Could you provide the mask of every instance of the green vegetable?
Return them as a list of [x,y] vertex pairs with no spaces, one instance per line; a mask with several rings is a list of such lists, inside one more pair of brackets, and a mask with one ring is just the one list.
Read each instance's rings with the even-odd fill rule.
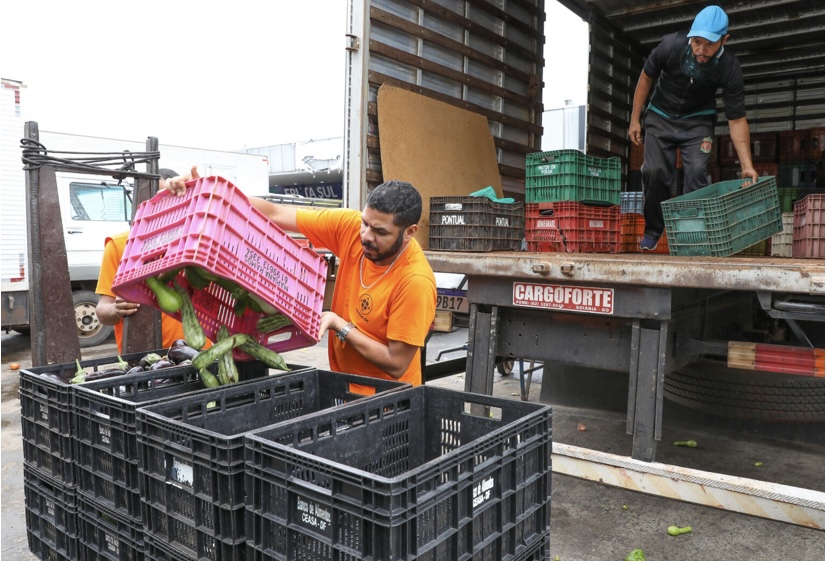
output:
[[199,353],[192,361],[192,365],[195,369],[200,370],[207,367],[218,359],[224,354],[239,346],[244,342],[251,339],[247,334],[236,334],[217,342],[208,349]]
[[222,277],[216,277],[214,281],[218,285],[228,291],[233,298],[237,300],[243,300],[247,297],[248,293],[247,291],[232,281]]
[[264,316],[259,319],[256,326],[257,331],[261,333],[269,333],[293,323],[292,319],[281,313],[275,313],[277,314]]
[[174,313],[178,311],[183,304],[181,297],[177,292],[161,282],[158,278],[152,277],[148,277],[145,282],[155,295],[158,304],[162,311],[169,313]]
[[247,335],[246,341],[239,346],[243,352],[273,368],[286,371],[290,370],[283,358],[277,353],[260,344]]
[[119,368],[125,371],[129,370],[130,368],[129,364],[125,361],[124,361],[120,355],[118,355],[118,368]]
[[643,550],[638,548],[631,551],[624,559],[624,561],[646,561],[645,556]]
[[221,385],[218,379],[206,368],[199,369],[199,375],[204,384],[208,388],[215,388]]
[[166,285],[170,282],[176,277],[177,277],[181,270],[179,267],[178,269],[174,269],[160,275],[158,278],[162,284]]
[[683,527],[669,526],[667,531],[670,536],[677,536],[683,534],[690,533],[692,530],[691,526]]
[[279,310],[272,305],[256,295],[252,293],[248,293],[248,298],[251,302],[250,303],[250,307],[256,311],[264,313],[270,315],[278,314]]
[[70,381],[71,384],[76,384],[84,382],[87,374],[85,370],[81,367],[78,359],[76,359],[77,370],[74,377]]
[[[232,349],[222,355],[218,360],[218,365],[219,379],[222,385],[238,383],[238,373],[237,368],[232,356]],[[230,337],[228,327],[222,325],[217,334],[217,338],[219,342]]]
[[197,350],[201,350],[206,345],[206,336],[201,326],[188,293],[176,282],[174,285],[175,291],[179,294],[182,301],[181,309],[180,307],[183,330],[186,342],[191,347]]
[[212,281],[208,279],[202,274],[200,269],[194,266],[188,266],[184,269],[187,282],[194,288],[200,290],[206,289]]
[[756,467],[762,467],[764,465],[763,462],[762,462],[758,461],[760,462],[755,462],[754,465]]
[[682,446],[686,447],[695,448],[698,446],[697,442],[694,440],[689,440],[685,441],[676,441],[674,442],[674,446]]

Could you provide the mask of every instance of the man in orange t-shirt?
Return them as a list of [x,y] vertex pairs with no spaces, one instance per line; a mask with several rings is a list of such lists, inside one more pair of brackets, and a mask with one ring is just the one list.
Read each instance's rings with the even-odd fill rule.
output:
[[[114,294],[112,286],[129,235],[128,231],[105,239],[104,257],[101,266],[96,291],[100,296],[96,309],[96,313],[102,324],[114,326],[114,332],[119,353],[122,353],[122,340],[123,324],[122,319],[136,313],[140,305],[136,303],[128,302]],[[164,347],[169,348],[175,340],[184,338],[182,323],[162,313],[162,338]],[[158,171],[161,176],[159,183],[159,191],[167,187],[167,181],[178,174],[172,170],[165,168]]]
[[[422,384],[420,353],[435,315],[436,303],[436,284],[433,271],[415,237],[422,210],[421,196],[409,182],[387,181],[371,191],[363,211],[352,209],[316,209],[274,204],[255,197],[250,199],[251,204],[283,230],[302,233],[314,245],[330,249],[339,259],[336,282],[330,311],[322,313],[319,341],[328,329],[334,332],[329,338],[329,358],[331,370],[405,382],[415,385]],[[172,180],[168,188],[175,193],[184,193],[186,180],[195,178],[191,175]]]

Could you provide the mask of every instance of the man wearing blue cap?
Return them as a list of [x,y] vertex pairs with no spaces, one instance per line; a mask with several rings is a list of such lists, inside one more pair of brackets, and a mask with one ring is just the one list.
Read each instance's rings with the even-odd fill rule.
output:
[[664,224],[661,203],[669,198],[676,178],[677,149],[680,149],[684,173],[684,194],[708,185],[706,170],[714,145],[714,128],[717,117],[716,96],[719,89],[723,92],[724,111],[729,124],[730,135],[740,161],[742,177],[755,182],[759,178],[751,159],[749,126],[746,118],[744,84],[739,62],[731,50],[723,48],[728,39],[728,16],[719,6],[709,6],[698,13],[689,32],[668,34],[648,57],[635,90],[628,138],[637,146],[643,141],[642,128],[646,130],[643,165],[641,171],[643,185],[645,228],[640,248],[647,251],[654,250],[664,230]]

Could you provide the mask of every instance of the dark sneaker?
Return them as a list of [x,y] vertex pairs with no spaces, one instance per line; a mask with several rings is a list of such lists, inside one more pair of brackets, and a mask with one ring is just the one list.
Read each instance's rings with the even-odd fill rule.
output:
[[641,241],[640,245],[640,249],[646,251],[652,251],[656,249],[659,239],[652,236],[646,234]]

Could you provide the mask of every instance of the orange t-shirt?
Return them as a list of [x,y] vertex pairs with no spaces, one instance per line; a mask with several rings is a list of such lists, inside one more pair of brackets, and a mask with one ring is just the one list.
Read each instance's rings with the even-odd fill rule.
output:
[[[350,209],[297,209],[297,228],[316,246],[329,248],[340,260],[330,309],[345,320],[353,323],[359,331],[387,346],[390,339],[419,347],[423,346],[435,315],[436,303],[436,285],[434,273],[419,243],[414,239],[383,278],[379,278],[388,268],[377,266],[366,258],[362,265],[364,269],[363,279],[368,288],[363,288],[360,278],[360,263],[363,253],[360,237],[361,212]],[[329,334],[329,357],[331,370],[393,380],[389,375],[363,358],[352,346]],[[420,349],[399,381],[419,386],[422,382]]]
[[[96,294],[109,296],[114,298],[116,296],[112,290],[112,286],[130,232],[125,232],[108,238],[105,242],[105,248],[96,289]],[[165,314],[162,314],[162,340],[165,348],[170,347],[175,340],[184,338],[183,327],[179,321]],[[121,321],[113,327],[119,353],[122,349],[122,342],[123,322]]]

